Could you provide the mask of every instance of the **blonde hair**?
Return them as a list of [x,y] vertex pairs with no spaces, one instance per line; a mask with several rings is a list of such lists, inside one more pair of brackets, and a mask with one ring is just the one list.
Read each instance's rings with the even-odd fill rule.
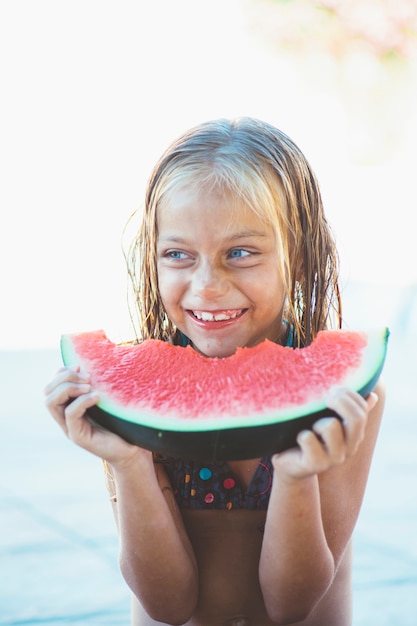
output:
[[131,246],[127,256],[129,274],[132,282],[141,338],[172,339],[176,331],[164,310],[158,288],[156,248],[158,235],[157,210],[163,204],[168,203],[172,193],[183,187],[202,190],[214,189],[244,203],[274,228],[277,236],[277,258],[286,287],[285,317],[294,327],[299,345],[308,345],[320,330],[336,325],[341,328],[341,304],[338,286],[338,257],[334,240],[324,214],[321,196],[316,177],[303,154],[288,136],[270,124],[251,118],[242,118],[234,121],[222,119],[201,124],[184,134],[166,150],[152,172],[147,189],[141,227]]

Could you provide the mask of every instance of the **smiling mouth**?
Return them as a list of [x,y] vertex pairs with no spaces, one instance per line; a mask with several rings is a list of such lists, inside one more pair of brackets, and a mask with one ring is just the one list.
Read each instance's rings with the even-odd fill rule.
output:
[[213,312],[209,311],[191,310],[189,311],[197,320],[207,322],[220,322],[225,321],[234,320],[240,317],[245,313],[247,309],[235,309],[231,310],[224,310]]

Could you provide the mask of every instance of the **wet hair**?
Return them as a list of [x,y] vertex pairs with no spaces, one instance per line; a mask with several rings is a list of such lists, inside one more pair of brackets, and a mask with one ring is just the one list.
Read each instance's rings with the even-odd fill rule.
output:
[[158,237],[157,211],[162,206],[168,206],[173,193],[185,188],[202,192],[215,191],[246,205],[275,229],[277,244],[277,258],[286,289],[284,316],[293,326],[299,345],[308,345],[320,330],[331,327],[341,327],[341,304],[338,286],[338,257],[334,240],[323,210],[323,204],[317,180],[303,153],[286,134],[269,124],[253,118],[242,118],[235,120],[221,119],[204,123],[185,133],[168,148],[153,169],[147,188],[141,226],[127,254],[128,269],[133,288],[135,307],[139,316],[139,334],[142,339],[153,338],[171,341],[176,331],[164,310],[158,287],[156,246]]

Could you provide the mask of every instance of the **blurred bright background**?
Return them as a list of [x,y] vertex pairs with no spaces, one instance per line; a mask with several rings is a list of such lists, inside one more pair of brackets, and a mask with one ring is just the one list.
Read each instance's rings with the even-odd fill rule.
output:
[[174,137],[195,124],[211,118],[250,115],[265,119],[288,133],[305,152],[320,180],[329,218],[339,243],[344,284],[357,283],[386,285],[388,301],[392,303],[392,288],[404,294],[417,280],[414,246],[415,182],[415,147],[417,136],[416,4],[414,0],[311,1],[245,0],[156,0],[152,2],[93,0],[18,0],[0,3],[1,112],[0,261],[1,272],[0,349],[56,347],[63,332],[105,328],[114,339],[131,333],[126,301],[127,279],[121,247],[122,232],[128,216],[142,204],[147,177],[160,154]]
[[349,327],[388,325],[392,331],[384,375],[387,385],[387,404],[363,507],[355,533],[354,587],[355,609],[354,626],[415,626],[417,611],[417,493],[415,487],[417,442],[415,380],[417,368],[417,269],[415,244],[417,111],[417,0],[154,0],[146,2],[127,0],[6,0],[0,3],[0,261],[1,283],[0,310],[0,489],[0,624],[127,626],[129,609],[128,593],[117,564],[118,542],[99,461],[68,441],[46,411],[41,390],[60,365],[59,340],[61,333],[104,328],[113,339],[132,337],[127,305],[127,278],[121,246],[123,228],[130,214],[142,205],[147,178],[156,160],[171,140],[193,125],[211,118],[250,115],[265,119],[288,133],[302,148],[319,177],[328,215],[340,247],[346,318]]

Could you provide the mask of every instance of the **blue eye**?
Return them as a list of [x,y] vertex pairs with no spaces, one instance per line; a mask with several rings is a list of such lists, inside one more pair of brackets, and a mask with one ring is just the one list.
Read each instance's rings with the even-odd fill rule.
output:
[[241,258],[249,256],[251,254],[247,250],[239,248],[234,248],[236,249],[231,250],[229,254],[231,258]]
[[188,257],[187,256],[186,253],[183,252],[179,250],[171,250],[166,253],[166,256],[171,259],[176,260],[181,260]]

